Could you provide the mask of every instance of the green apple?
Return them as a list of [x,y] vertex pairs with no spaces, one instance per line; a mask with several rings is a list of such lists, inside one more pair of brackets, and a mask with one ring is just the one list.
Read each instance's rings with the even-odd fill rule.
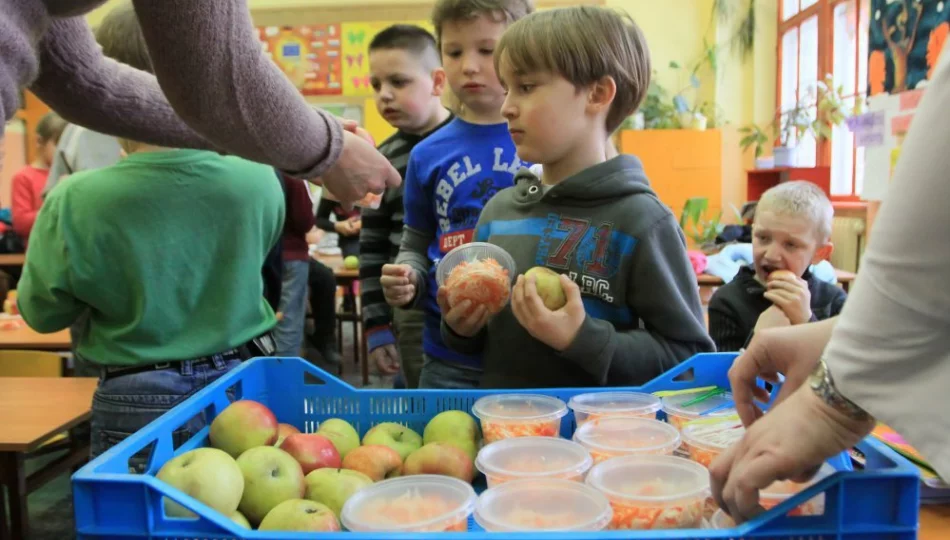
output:
[[423,437],[424,444],[429,444],[435,442],[446,442],[454,445],[468,454],[473,461],[477,455],[479,434],[478,426],[474,418],[464,411],[453,410],[442,412],[429,421],[424,430]]
[[278,423],[274,414],[263,404],[250,400],[239,400],[229,405],[212,421],[209,432],[209,438],[211,446],[223,450],[235,458],[239,456],[248,449],[264,445],[273,445],[278,437]]
[[566,296],[560,281],[559,274],[545,267],[533,267],[524,274],[526,278],[531,276],[535,277],[537,292],[545,306],[550,310],[555,311],[560,309],[567,303]]
[[393,449],[399,454],[403,461],[408,455],[422,447],[423,443],[423,439],[418,433],[407,427],[397,423],[388,422],[379,424],[370,429],[364,436],[362,442],[363,445],[379,445],[388,446]]
[[339,532],[341,529],[339,521],[335,514],[325,505],[312,501],[301,499],[292,499],[283,502],[272,509],[262,521],[258,530],[265,531],[329,532]]
[[240,512],[236,511],[230,515],[230,519],[241,526],[248,529],[252,529],[252,527],[246,518]]
[[284,501],[302,498],[306,488],[302,466],[286,451],[270,446],[261,446],[246,451],[236,460],[244,478],[244,492],[238,508],[251,523],[259,524],[272,509]]
[[342,469],[324,468],[312,471],[305,478],[307,486],[305,498],[328,506],[335,514],[339,518],[344,504],[352,495],[363,488],[373,484],[373,480],[363,473],[354,470]]
[[[211,448],[198,448],[180,455],[167,462],[159,471],[156,478],[180,490],[225,515],[230,515],[237,510],[244,490],[244,478],[238,465],[232,457],[222,450]],[[166,514],[173,517],[197,517],[194,513],[167,498],[164,500]]]
[[349,255],[344,260],[344,267],[350,270],[359,269],[359,258],[353,255]]
[[354,449],[360,446],[360,438],[358,432],[347,422],[341,419],[333,418],[322,422],[319,427],[316,433],[329,439],[337,449],[342,459],[345,458],[348,453]]

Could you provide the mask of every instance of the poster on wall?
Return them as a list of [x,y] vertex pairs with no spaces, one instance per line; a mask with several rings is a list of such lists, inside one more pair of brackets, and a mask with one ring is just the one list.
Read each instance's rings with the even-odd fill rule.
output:
[[321,25],[279,26],[257,27],[258,36],[262,44],[263,51],[274,61],[305,96],[339,95],[343,92],[342,77],[340,24],[323,24]]
[[[343,23],[341,31],[342,45],[342,68],[343,94],[349,96],[371,96],[373,92],[371,87],[368,54],[368,48],[374,37],[381,31],[395,23],[391,21],[372,21],[370,22],[361,22]],[[432,25],[427,21],[405,21],[405,24],[412,24],[420,26],[433,33]]]
[[925,87],[931,77],[940,57],[950,30],[950,0],[871,0],[868,57],[868,81],[869,95],[894,94]]

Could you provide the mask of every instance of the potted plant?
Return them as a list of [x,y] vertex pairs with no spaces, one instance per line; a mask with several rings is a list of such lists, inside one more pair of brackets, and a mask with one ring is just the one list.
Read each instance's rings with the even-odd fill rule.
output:
[[763,128],[754,123],[747,126],[743,126],[738,130],[742,137],[740,144],[742,151],[747,151],[750,147],[754,147],[755,167],[760,169],[773,167],[775,161],[762,157],[765,146],[775,137],[770,137]]
[[715,239],[723,230],[725,226],[721,221],[722,217],[722,210],[713,218],[707,217],[708,197],[695,197],[687,200],[684,205],[680,220],[680,226],[686,236],[692,240],[696,246],[705,253],[714,252],[716,248]]

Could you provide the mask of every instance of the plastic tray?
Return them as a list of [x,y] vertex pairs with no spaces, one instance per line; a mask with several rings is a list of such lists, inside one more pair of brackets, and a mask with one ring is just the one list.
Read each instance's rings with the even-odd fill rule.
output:
[[[322,420],[337,416],[351,422],[361,434],[379,422],[400,422],[421,432],[426,422],[443,410],[470,410],[477,398],[506,390],[447,391],[433,390],[358,390],[300,359],[260,358],[245,363],[82,468],[72,477],[77,534],[79,539],[155,538],[181,540],[189,539],[300,540],[316,537],[311,534],[260,532],[246,530],[185,494],[156,480],[153,476],[172,456],[207,444],[207,427],[179,448],[174,448],[172,433],[202,411],[212,418],[229,404],[228,389],[233,389],[236,398],[255,399],[269,406],[282,422],[291,423],[306,432],[314,432]],[[879,442],[867,439],[858,446],[866,454],[866,471],[834,474],[752,521],[732,530],[623,531],[588,533],[531,533],[532,540],[651,539],[725,539],[729,538],[889,540],[916,539],[919,508],[919,479],[915,468]],[[651,392],[715,385],[728,386],[727,373],[735,354],[703,354],[695,357],[636,390]],[[471,522],[469,533],[384,534],[364,533],[330,533],[333,537],[375,540],[406,538],[425,540],[526,538],[523,533],[485,533]],[[825,512],[822,516],[790,517],[785,514],[823,491],[826,496]],[[164,516],[162,497],[168,497],[199,514],[197,519],[181,520]],[[128,474],[128,458],[151,446],[151,459],[147,475]],[[555,396],[564,400],[592,389],[544,389],[530,392]],[[570,437],[575,426],[572,413],[562,419],[561,436]],[[840,472],[851,467],[844,454],[831,462]]]

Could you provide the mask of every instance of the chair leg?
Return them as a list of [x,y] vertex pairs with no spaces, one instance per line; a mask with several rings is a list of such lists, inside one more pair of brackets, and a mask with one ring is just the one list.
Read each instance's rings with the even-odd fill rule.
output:
[[[22,454],[15,452],[1,452],[0,457],[0,473],[3,477],[1,484],[6,487],[8,495],[8,502],[10,513],[9,528],[9,538],[16,539],[24,539],[29,537],[29,525],[27,499],[27,491],[25,465]],[[5,526],[0,523],[0,539],[7,532]],[[5,523],[5,518],[0,520]]]

